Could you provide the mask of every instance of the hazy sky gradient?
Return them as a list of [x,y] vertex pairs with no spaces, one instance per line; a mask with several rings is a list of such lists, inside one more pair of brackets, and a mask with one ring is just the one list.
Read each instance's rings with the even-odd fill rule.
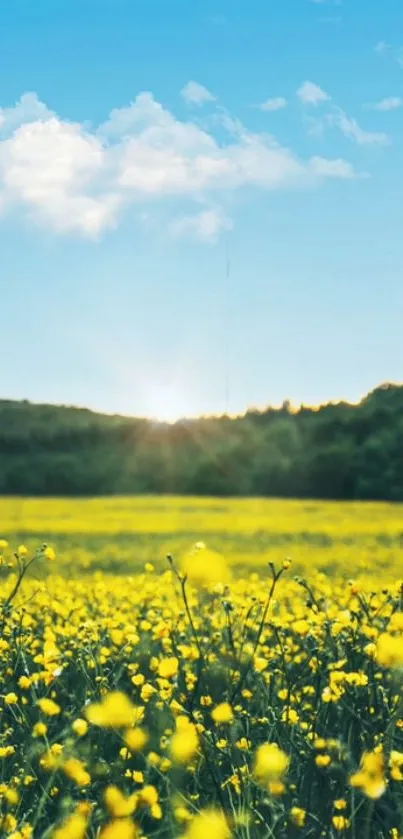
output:
[[[1,330],[0,396],[88,406],[100,410],[164,418],[224,411],[229,379],[229,407],[232,412],[283,401],[314,403],[340,398],[356,399],[384,380],[403,380],[403,6],[400,0],[321,0],[71,0],[66,4],[47,0],[5,0],[0,6],[0,235]],[[226,281],[226,253],[230,257],[230,278]]]

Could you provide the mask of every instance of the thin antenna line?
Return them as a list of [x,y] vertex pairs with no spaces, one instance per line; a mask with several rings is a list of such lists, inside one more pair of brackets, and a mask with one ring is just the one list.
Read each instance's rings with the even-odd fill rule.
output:
[[228,237],[226,237],[226,263],[225,278],[224,301],[225,318],[224,319],[224,354],[225,376],[225,414],[229,415],[230,389],[229,362],[229,293],[230,271],[230,265],[229,242]]

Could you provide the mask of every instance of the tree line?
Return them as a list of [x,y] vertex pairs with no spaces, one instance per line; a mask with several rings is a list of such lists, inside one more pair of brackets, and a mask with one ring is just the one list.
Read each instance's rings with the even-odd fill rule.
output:
[[32,404],[28,402],[0,401],[0,495],[76,496],[159,493],[224,496],[253,496],[337,499],[355,499],[403,501],[403,386],[385,384],[375,389],[357,405],[346,403],[328,404],[316,409],[303,406],[294,411],[286,401],[280,409],[270,407],[263,411],[252,410],[235,419],[226,416],[182,421],[172,425],[147,420],[97,414],[85,409]]

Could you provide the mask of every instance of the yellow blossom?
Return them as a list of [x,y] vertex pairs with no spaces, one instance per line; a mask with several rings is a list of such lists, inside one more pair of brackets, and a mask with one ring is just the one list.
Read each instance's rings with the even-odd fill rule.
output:
[[306,822],[307,813],[303,808],[296,806],[292,807],[290,812],[291,820],[297,827],[304,827]]
[[214,708],[211,713],[212,718],[216,724],[232,723],[234,716],[233,710],[231,706],[228,702],[223,702]]
[[47,726],[44,722],[39,722],[34,725],[33,729],[33,733],[35,737],[41,737],[46,735],[47,733]]
[[173,760],[177,763],[188,763],[194,757],[198,750],[199,738],[195,726],[185,717],[178,717],[177,722],[177,730],[171,739],[170,748]]
[[86,717],[91,724],[107,728],[125,728],[133,724],[136,719],[136,708],[125,694],[120,692],[111,692],[105,696],[102,702],[89,705],[86,709]]
[[353,774],[350,778],[350,784],[354,787],[360,788],[366,796],[372,799],[376,799],[382,796],[386,789],[386,783],[384,775],[384,759],[382,753],[372,752],[367,752],[362,757],[359,771]]
[[289,757],[274,743],[267,743],[260,746],[257,750],[255,755],[254,770],[254,774],[257,781],[261,784],[267,784],[268,782],[281,780],[287,772],[289,764]]
[[47,698],[43,698],[38,700],[38,705],[42,711],[46,716],[55,716],[60,714],[61,710],[60,706],[56,702],[51,699]]
[[231,833],[228,823],[224,815],[220,811],[211,809],[203,811],[190,822],[187,828],[185,835],[186,839],[230,839]]
[[74,733],[81,737],[82,736],[83,736],[87,733],[88,729],[88,724],[86,720],[81,718],[78,718],[72,722],[72,729]]
[[403,667],[403,642],[401,637],[393,636],[387,633],[383,633],[378,637],[376,657],[379,664],[385,667],[396,668]]
[[78,758],[71,757],[64,762],[63,770],[68,777],[75,781],[76,784],[80,787],[89,785],[91,782],[91,777],[84,765]]
[[332,823],[334,827],[337,831],[341,831],[346,829],[350,826],[350,822],[349,819],[342,815],[335,815],[332,819]]
[[178,671],[179,662],[176,657],[162,659],[159,663],[158,670],[160,678],[168,679],[173,678],[177,675]]
[[129,818],[125,818],[121,819],[116,819],[105,826],[100,835],[102,839],[136,839],[139,835],[138,831],[134,823]]
[[109,786],[105,791],[104,797],[106,806],[111,816],[117,818],[130,816],[134,813],[137,805],[137,798],[136,794],[125,796],[117,786]]

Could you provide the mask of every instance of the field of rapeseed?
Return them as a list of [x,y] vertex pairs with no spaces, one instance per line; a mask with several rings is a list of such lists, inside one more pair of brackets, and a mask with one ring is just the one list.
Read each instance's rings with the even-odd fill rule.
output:
[[342,836],[351,839],[398,839],[403,836],[403,520],[399,506],[318,504],[297,502],[164,500],[160,499],[82,501],[1,500],[0,701],[0,835],[14,838],[101,839],[244,839]]

